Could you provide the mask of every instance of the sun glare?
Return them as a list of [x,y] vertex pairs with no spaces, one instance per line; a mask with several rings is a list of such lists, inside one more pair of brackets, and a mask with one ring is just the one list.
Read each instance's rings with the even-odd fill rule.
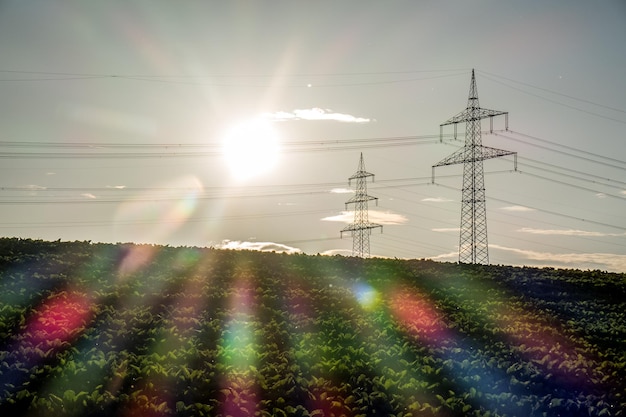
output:
[[240,180],[248,179],[265,173],[274,167],[278,159],[279,151],[279,147],[277,134],[270,121],[258,118],[250,120],[237,125],[228,131],[224,137],[223,152],[227,165],[233,176]]

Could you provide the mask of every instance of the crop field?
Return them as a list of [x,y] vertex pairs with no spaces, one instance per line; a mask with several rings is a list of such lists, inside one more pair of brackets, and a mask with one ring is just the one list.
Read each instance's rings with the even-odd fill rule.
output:
[[626,275],[606,272],[452,264],[422,260],[366,259],[124,244],[94,244],[87,242],[51,242],[0,238],[0,416],[438,416],[626,416]]

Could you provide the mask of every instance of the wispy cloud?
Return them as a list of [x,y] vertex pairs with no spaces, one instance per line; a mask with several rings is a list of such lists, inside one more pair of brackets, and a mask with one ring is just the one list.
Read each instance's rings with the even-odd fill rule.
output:
[[424,198],[420,201],[427,202],[433,202],[438,203],[447,202],[451,202],[454,200],[442,197],[426,197],[428,198]]
[[300,249],[288,246],[283,244],[272,242],[243,241],[242,241],[223,240],[222,242],[213,247],[220,249],[243,250],[248,250],[266,252],[288,253],[292,254],[297,253],[303,253]]
[[263,113],[261,116],[270,120],[278,121],[301,120],[328,120],[351,123],[367,123],[372,121],[372,119],[354,116],[347,114],[334,112],[330,109],[314,108],[309,109],[296,109],[292,111],[280,111],[272,113]]
[[499,208],[502,210],[516,212],[530,212],[535,211],[535,209],[524,206],[516,205],[512,206],[508,206]]
[[30,185],[23,186],[24,190],[31,191],[35,191],[44,190],[48,188],[46,187],[33,184],[28,184]]
[[543,229],[529,228],[525,227],[517,230],[519,232],[540,235],[572,236],[595,237],[620,236],[626,235],[626,233],[608,233],[592,231],[588,231],[573,229]]
[[330,190],[331,193],[344,194],[350,193],[354,193],[354,191],[350,189],[344,188],[334,188]]
[[127,187],[124,185],[107,185],[106,188],[113,189],[124,189]]
[[552,266],[581,269],[598,269],[616,272],[622,272],[626,271],[626,255],[606,253],[560,253],[543,252],[514,248],[491,244],[489,248],[505,251],[516,254],[520,257],[520,264],[528,265],[525,260],[530,261],[530,264],[539,267]]
[[[352,250],[348,249],[329,249],[331,250],[327,250],[320,253],[321,255],[330,256],[334,256],[338,255],[343,256],[353,256]],[[382,258],[389,259],[392,257],[378,255],[376,254],[370,254],[371,257],[376,258]],[[399,259],[403,259],[395,256],[392,258]]]
[[450,252],[442,254],[430,258],[430,259],[444,261],[453,261],[458,260],[458,256],[459,256],[458,252]]
[[352,251],[348,249],[331,249],[322,252],[321,255],[331,256],[340,255],[346,256],[350,256],[352,255]]
[[39,195],[38,191],[42,191],[47,189],[47,187],[37,185],[33,184],[17,187],[22,191],[28,192],[28,195],[33,196]]
[[460,228],[458,227],[454,227],[450,228],[432,228],[431,230],[435,232],[441,232],[445,233],[450,232],[457,232],[457,234],[460,230]]
[[90,193],[84,193],[80,195],[86,198],[92,199],[96,199],[97,198],[94,194]]
[[[403,215],[386,211],[370,210],[368,212],[368,218],[370,222],[385,225],[396,225],[405,223],[409,220]],[[349,223],[347,224],[354,222],[354,211],[343,211],[341,214],[322,218],[323,221],[331,221]]]

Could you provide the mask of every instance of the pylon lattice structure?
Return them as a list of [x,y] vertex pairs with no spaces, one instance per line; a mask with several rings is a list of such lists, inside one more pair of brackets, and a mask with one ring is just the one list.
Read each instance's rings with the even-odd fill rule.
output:
[[505,129],[508,130],[508,112],[480,108],[477,92],[474,70],[472,70],[471,81],[467,108],[463,111],[440,125],[441,139],[444,126],[453,124],[456,140],[457,123],[466,122],[465,141],[465,146],[432,166],[432,180],[434,184],[436,167],[463,163],[463,177],[461,218],[459,248],[459,262],[489,264],[486,213],[486,206],[483,161],[488,159],[511,155],[515,155],[515,170],[517,165],[517,153],[505,150],[483,146],[481,136],[481,119],[490,118],[490,131],[493,131],[493,117],[503,115],[505,116]]
[[353,246],[352,255],[365,258],[370,256],[370,237],[372,229],[380,227],[382,233],[382,225],[374,223],[370,223],[368,217],[368,202],[374,199],[377,203],[377,198],[367,194],[367,178],[370,177],[374,178],[374,174],[367,172],[365,168],[363,154],[361,153],[357,172],[348,179],[351,186],[352,180],[356,180],[355,195],[345,203],[346,210],[349,204],[354,204],[354,222],[343,228],[340,232],[340,236],[343,237],[343,233],[350,232],[353,238]]

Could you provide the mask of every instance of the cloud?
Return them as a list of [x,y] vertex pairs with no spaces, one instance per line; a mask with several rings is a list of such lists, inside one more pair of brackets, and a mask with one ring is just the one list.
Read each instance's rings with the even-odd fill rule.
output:
[[329,249],[331,250],[327,250],[320,253],[321,255],[330,256],[340,255],[345,256],[351,256],[353,252],[349,249]]
[[85,193],[81,194],[81,196],[91,199],[95,199],[97,198],[94,194],[88,193]]
[[127,187],[124,185],[118,185],[110,186],[112,185],[107,185],[106,188],[115,189],[124,189]]
[[542,235],[572,236],[597,237],[618,236],[622,236],[626,235],[626,233],[607,233],[591,231],[587,231],[574,229],[541,229],[529,228],[525,227],[517,230],[518,232]]
[[[406,223],[408,220],[404,215],[393,213],[386,211],[386,212],[375,210],[368,210],[368,218],[370,222],[385,225],[397,225]],[[331,221],[348,223],[352,223],[354,220],[354,211],[342,211],[342,213],[338,215],[322,218],[323,221]]]
[[42,191],[47,189],[47,187],[31,184],[27,185],[18,187],[21,191],[28,191],[28,195],[33,196],[34,196],[38,195],[38,191]]
[[549,266],[558,266],[579,269],[598,269],[616,272],[626,272],[626,255],[606,253],[554,253],[520,249],[491,244],[490,248],[509,252],[517,255],[524,259],[532,261],[534,266],[542,267]]
[[452,228],[435,228],[431,229],[432,231],[437,232],[444,232],[442,233],[451,232],[457,232],[457,234],[460,230],[460,228],[458,227],[454,227]]
[[48,187],[31,184],[29,185],[27,185],[19,188],[24,188],[24,190],[33,191],[46,190],[47,188]]
[[450,202],[454,201],[454,200],[442,197],[426,197],[428,198],[424,198],[420,201],[427,202],[432,202],[439,203],[446,202]]
[[354,212],[350,211],[343,211],[341,214],[332,216],[325,217],[320,220],[325,221],[331,221],[338,222],[351,223],[354,219]]
[[[320,255],[329,256],[336,256],[336,255],[349,257],[353,256],[352,250],[350,249],[330,249],[320,253]],[[374,254],[370,254],[370,257],[375,258],[380,258],[391,259],[391,257],[378,255]],[[403,259],[395,256],[392,258],[397,259]],[[403,258],[406,259],[410,259],[408,258]]]
[[430,259],[434,260],[447,261],[454,261],[458,260],[459,253],[457,252],[450,252],[431,257]]
[[354,191],[350,189],[344,188],[334,188],[330,190],[331,193],[344,194],[350,193],[354,193]]
[[515,205],[513,206],[508,206],[499,208],[502,210],[516,212],[530,212],[535,211],[535,209],[524,206]]
[[429,197],[421,200],[421,201],[426,202],[433,202],[437,203],[446,202],[452,202],[453,200],[442,197]]
[[226,239],[213,247],[220,249],[241,250],[248,250],[264,252],[273,252],[294,254],[303,252],[299,249],[278,243],[272,242],[243,241],[233,241]]
[[271,113],[264,113],[260,116],[275,121],[304,120],[328,120],[351,123],[368,123],[372,119],[353,116],[348,114],[336,113],[329,109],[312,108],[310,109],[296,109],[290,112],[282,111]]

